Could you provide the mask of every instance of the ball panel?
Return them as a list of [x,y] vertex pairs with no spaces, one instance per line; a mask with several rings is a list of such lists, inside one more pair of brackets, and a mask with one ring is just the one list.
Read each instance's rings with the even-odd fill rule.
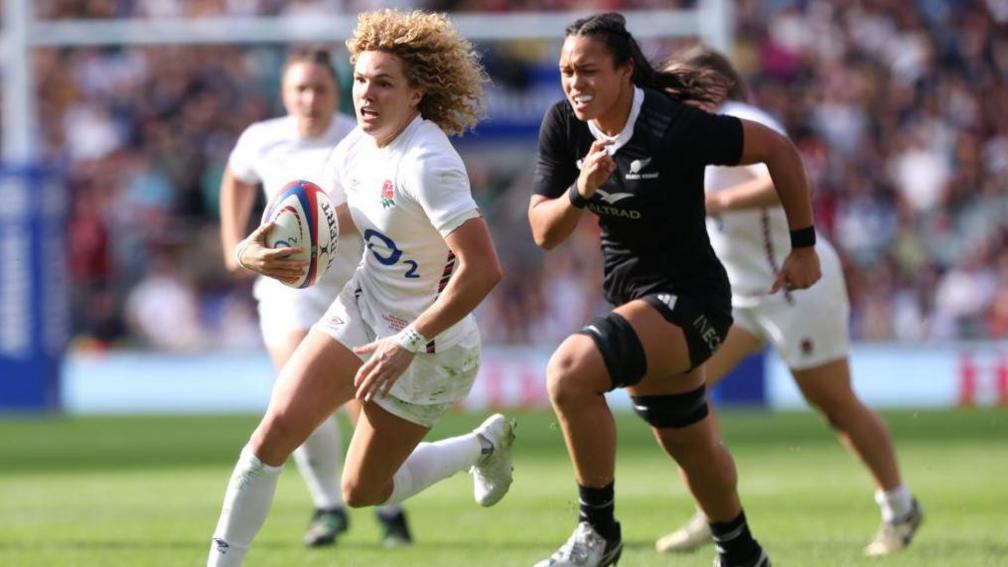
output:
[[291,287],[304,288],[311,286],[328,268],[331,258],[334,237],[337,231],[334,208],[324,191],[315,184],[305,181],[293,181],[282,188],[267,205],[262,218],[264,224],[271,221],[276,224],[266,235],[266,242],[269,247],[299,246],[304,250],[293,258],[307,260],[309,263],[306,275],[298,281],[285,284]]

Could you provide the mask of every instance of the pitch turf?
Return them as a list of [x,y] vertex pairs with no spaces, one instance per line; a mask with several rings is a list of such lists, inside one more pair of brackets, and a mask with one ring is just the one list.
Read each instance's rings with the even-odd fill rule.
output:
[[[231,465],[257,418],[246,417],[127,417],[0,420],[0,566],[170,566],[203,564]],[[859,551],[876,529],[878,518],[868,479],[813,414],[723,413],[723,426],[739,467],[743,497],[754,533],[769,549],[776,565],[1008,566],[1008,414],[1005,410],[887,413],[907,477],[928,515],[916,542],[900,556],[868,560]],[[328,565],[353,566],[527,566],[547,555],[569,535],[575,519],[574,487],[559,431],[549,413],[517,413],[516,479],[510,494],[496,507],[484,510],[473,503],[469,475],[459,474],[407,503],[417,545],[408,549],[381,550],[376,524],[369,510],[351,512],[351,530],[334,548],[309,550],[299,544],[309,513],[309,498],[292,464],[282,475],[272,512],[246,563],[251,566]],[[653,540],[689,516],[692,507],[670,462],[658,450],[644,426],[631,415],[619,415],[620,441],[617,475],[617,513],[623,524],[626,546],[621,565],[711,565],[711,548],[685,556],[663,556],[653,551]],[[481,415],[451,415],[432,434],[433,439],[466,430],[480,422]]]

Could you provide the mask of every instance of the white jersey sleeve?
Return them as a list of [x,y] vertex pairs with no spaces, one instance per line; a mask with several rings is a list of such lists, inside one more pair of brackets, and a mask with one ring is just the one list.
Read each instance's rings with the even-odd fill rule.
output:
[[[741,119],[753,121],[768,127],[787,137],[787,132],[779,122],[765,111],[750,105],[737,102],[728,102],[719,109],[719,113],[737,117]],[[743,166],[734,169],[743,169],[752,175],[752,177],[759,177],[769,175],[769,171],[764,163],[756,163]]]
[[245,129],[240,136],[228,159],[227,166],[238,181],[249,184],[257,184],[262,180],[260,175],[256,169],[256,165],[259,161],[262,144],[261,139],[264,130],[261,123],[256,123]]
[[334,205],[338,205],[340,196],[342,202],[346,202],[346,193],[340,178],[341,169],[339,164],[343,153],[340,149],[340,145],[337,145],[328,156],[319,181],[319,185],[329,196]]
[[[789,232],[785,214],[781,206],[775,206],[728,212],[707,219],[708,232],[712,246],[727,271],[732,291],[732,302],[735,307],[752,306],[784,295],[768,295],[769,290],[784,259],[790,251]],[[761,163],[745,166],[730,167],[710,166],[705,169],[705,191],[712,193],[770,174],[765,165]],[[783,127],[768,114],[750,105],[729,101],[718,112],[757,122],[785,134]]]
[[453,153],[441,153],[423,149],[409,163],[403,188],[417,201],[432,224],[442,237],[446,237],[466,221],[480,215],[478,207],[472,197],[469,181],[464,165],[458,155]]

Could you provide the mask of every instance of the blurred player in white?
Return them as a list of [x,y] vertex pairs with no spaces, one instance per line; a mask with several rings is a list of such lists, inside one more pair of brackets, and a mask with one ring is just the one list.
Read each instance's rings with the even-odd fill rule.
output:
[[[277,252],[265,249],[242,251],[241,266],[234,252],[243,235],[260,183],[268,200],[291,180],[302,179],[326,186],[323,176],[326,161],[335,147],[357,124],[352,118],[338,113],[338,83],[327,51],[303,46],[291,52],[284,65],[281,82],[282,98],[288,115],[252,124],[243,132],[231,154],[223,177],[220,196],[222,244],[228,269],[239,274],[251,274],[243,266],[266,275],[284,275],[283,270],[292,269]],[[311,327],[324,313],[353,273],[361,259],[363,245],[358,233],[350,232],[341,237],[330,269],[320,275],[312,288],[294,289],[268,277],[260,276],[253,287],[257,299],[262,337],[276,369],[280,370]],[[337,419],[327,417],[293,454],[316,507],[303,542],[310,547],[330,544],[349,527],[339,485],[342,456],[342,439]],[[403,510],[397,506],[377,509],[385,545],[410,544],[411,538]],[[338,189],[329,195],[335,205],[345,202],[345,195]],[[354,420],[360,407],[352,401],[347,406]]]
[[[713,387],[745,358],[771,344],[787,365],[806,400],[825,417],[843,443],[868,469],[876,485],[875,499],[881,510],[883,525],[864,551],[867,555],[885,555],[907,546],[923,519],[923,511],[901,479],[890,433],[878,414],[863,404],[851,387],[848,326],[849,304],[839,258],[831,245],[822,237],[815,241],[822,268],[822,280],[808,289],[768,294],[780,264],[790,249],[787,221],[764,164],[739,167],[706,167],[705,180],[708,231],[712,246],[725,267],[731,284],[734,323],[721,347],[707,362],[707,385]],[[669,66],[701,67],[719,75],[731,85],[721,106],[711,105],[707,110],[759,122],[784,134],[783,127],[766,113],[747,103],[749,93],[739,74],[722,54],[700,46],[688,49],[671,60]],[[712,541],[704,514],[698,512],[686,525],[656,542],[659,551],[689,551]]]
[[[472,311],[501,278],[501,270],[485,223],[471,195],[466,169],[444,133],[458,134],[477,123],[486,77],[471,47],[442,15],[383,11],[362,14],[353,36],[346,42],[355,66],[353,94],[358,126],[335,148],[324,185],[346,193],[347,203],[338,207],[342,243],[354,228],[365,237],[364,260],[324,317],[311,329],[282,370],[265,416],[241,454],[225,495],[223,509],[211,544],[208,565],[240,565],[253,539],[266,518],[283,460],[336,408],[356,396],[363,404],[348,451],[342,478],[342,493],[348,506],[394,505],[461,470],[473,472],[475,501],[487,507],[502,499],[511,484],[513,424],[500,415],[492,416],[471,433],[432,443],[420,443],[435,422],[469,392],[478,370],[481,342]],[[258,243],[245,240],[249,255],[267,255]]]

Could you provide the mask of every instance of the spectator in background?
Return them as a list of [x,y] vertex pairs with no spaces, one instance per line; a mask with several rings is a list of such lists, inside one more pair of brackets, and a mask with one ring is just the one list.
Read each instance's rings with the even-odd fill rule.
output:
[[[897,272],[885,294],[867,289],[850,277],[852,315],[862,321],[881,304],[901,303],[912,323],[862,335],[859,327],[851,328],[855,340],[923,340],[959,335],[957,329],[934,325],[933,292],[919,282],[954,269],[965,250],[984,249],[980,263],[992,266],[1006,246],[1008,218],[1008,56],[1005,11],[997,1],[967,0],[953,4],[923,0],[848,3],[822,0],[777,0],[737,2],[733,56],[753,88],[754,98],[793,135],[813,178],[818,225],[833,239],[848,270],[869,273],[896,259]],[[101,201],[124,211],[134,170],[168,181],[170,192],[162,231],[189,236],[192,226],[215,223],[215,186],[232,141],[245,125],[279,112],[272,104],[283,56],[279,47],[261,46],[174,46],[44,49],[34,51],[44,157],[65,166],[74,186],[87,177]],[[43,19],[281,14],[289,4],[278,0],[191,2],[102,2],[38,2],[37,11]],[[156,239],[125,216],[106,218],[112,268],[109,279],[114,289],[129,289],[151,268],[146,250]],[[505,10],[572,8],[572,0],[509,3],[493,0],[418,2],[436,9],[494,13]],[[522,301],[514,318],[523,328],[508,332],[501,341],[523,342],[542,321],[535,301]],[[501,243],[526,237],[503,210],[488,212],[488,221]],[[514,142],[525,149],[525,160],[503,155],[495,168],[525,169],[533,140]],[[616,0],[612,9],[684,6],[694,3]],[[74,302],[78,320],[96,319],[86,311],[107,301]],[[302,0],[296,10],[333,9],[337,2]],[[207,296],[209,284],[202,276],[193,281],[198,295]],[[529,47],[511,50],[523,57],[549,50]],[[579,278],[593,277],[593,267],[576,265]],[[922,164],[935,175],[921,178],[911,163]],[[990,321],[997,303],[991,301],[979,318]],[[207,345],[223,340],[207,325]],[[94,126],[94,132],[76,132],[78,123]],[[474,195],[489,190],[474,178]],[[340,0],[339,7],[349,13],[353,3]],[[542,286],[521,293],[542,296]],[[183,245],[194,250],[200,242],[194,238]],[[121,319],[121,301],[112,304]],[[544,65],[530,57],[529,65]]]
[[203,329],[199,319],[198,299],[194,288],[180,271],[179,256],[181,252],[177,250],[156,251],[149,270],[131,290],[126,301],[126,313],[130,328],[146,341],[150,347],[170,351],[194,351],[205,347]]

